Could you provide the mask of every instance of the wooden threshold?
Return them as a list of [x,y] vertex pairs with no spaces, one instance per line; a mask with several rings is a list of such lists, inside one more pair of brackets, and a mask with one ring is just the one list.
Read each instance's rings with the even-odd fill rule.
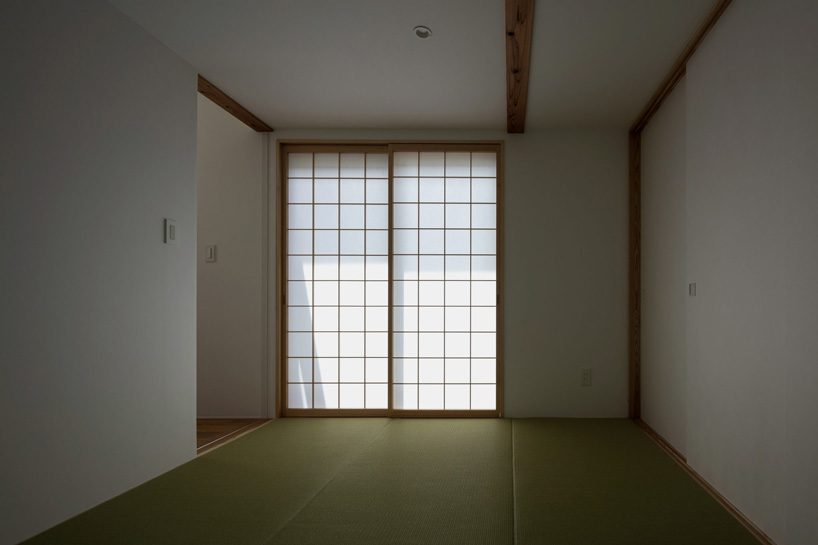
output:
[[270,420],[268,419],[211,419],[197,419],[197,455],[212,450],[229,442],[256,429]]
[[389,416],[393,418],[502,418],[501,410],[482,410],[478,409],[468,410],[425,410],[427,409],[411,410],[393,409]]
[[763,545],[776,545],[772,539],[746,516],[701,475],[687,463],[686,458],[648,424],[640,419],[635,421],[653,441],[668,454],[671,459],[679,466],[741,524]]
[[327,418],[362,417],[388,417],[388,409],[324,409],[304,408],[300,409],[296,408],[284,408],[282,411],[282,417],[304,417]]
[[501,410],[452,410],[378,409],[283,409],[282,417],[340,418],[347,417],[397,418],[502,418]]

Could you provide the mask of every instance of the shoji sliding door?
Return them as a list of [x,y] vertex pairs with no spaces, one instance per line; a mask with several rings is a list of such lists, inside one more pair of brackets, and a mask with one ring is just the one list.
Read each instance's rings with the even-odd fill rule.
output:
[[287,190],[287,283],[286,292],[287,358],[287,409],[359,410],[388,408],[388,263],[389,256],[388,152],[377,149],[317,152],[291,150],[286,154]]
[[497,153],[465,151],[414,151],[411,146],[398,146],[393,153],[393,401],[395,410],[450,411],[497,410],[497,303],[498,299],[497,280]]
[[500,370],[498,233],[500,228],[498,203],[499,145],[423,145],[397,144],[368,146],[282,145],[282,277],[282,409],[284,414],[356,414],[498,415],[501,408],[498,385]]

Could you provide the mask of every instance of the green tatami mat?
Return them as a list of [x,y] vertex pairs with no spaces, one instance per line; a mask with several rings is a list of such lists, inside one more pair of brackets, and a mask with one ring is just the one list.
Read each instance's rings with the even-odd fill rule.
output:
[[334,479],[289,523],[268,541],[269,545],[294,544],[360,545],[419,544],[505,545],[513,542],[513,519],[510,421],[494,419],[449,420],[408,419],[393,421],[373,443],[339,471]]
[[515,484],[516,532],[518,545],[759,545],[749,532],[742,526],[679,467],[630,420],[525,419],[513,421]]
[[340,468],[371,442],[387,425],[387,419],[282,419],[273,421],[250,433],[38,535],[27,543],[71,545],[116,544],[194,544],[198,545],[217,544],[233,545],[262,543],[277,531],[324,486]]
[[292,418],[273,421],[252,432],[30,539],[33,544],[86,545],[317,545],[448,545],[758,545],[752,536],[631,421],[566,419],[395,419]]

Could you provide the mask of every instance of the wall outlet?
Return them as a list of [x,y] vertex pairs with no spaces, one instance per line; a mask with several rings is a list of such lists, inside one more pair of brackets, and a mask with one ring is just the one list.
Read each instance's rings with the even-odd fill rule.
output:
[[581,387],[590,387],[592,384],[592,368],[583,368],[581,371]]
[[694,297],[696,296],[696,284],[695,282],[693,283],[689,283],[689,288],[688,286],[689,292],[689,296]]
[[164,228],[164,244],[176,244],[178,239],[177,226],[175,220],[170,219],[166,218],[163,222]]
[[205,249],[205,262],[217,262],[217,245],[208,245]]

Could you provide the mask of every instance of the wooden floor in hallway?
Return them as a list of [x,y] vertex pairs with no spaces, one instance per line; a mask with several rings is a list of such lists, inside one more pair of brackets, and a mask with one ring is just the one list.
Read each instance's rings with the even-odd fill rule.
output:
[[268,421],[267,419],[241,419],[201,418],[197,420],[197,455],[221,445],[244,434],[258,427]]

